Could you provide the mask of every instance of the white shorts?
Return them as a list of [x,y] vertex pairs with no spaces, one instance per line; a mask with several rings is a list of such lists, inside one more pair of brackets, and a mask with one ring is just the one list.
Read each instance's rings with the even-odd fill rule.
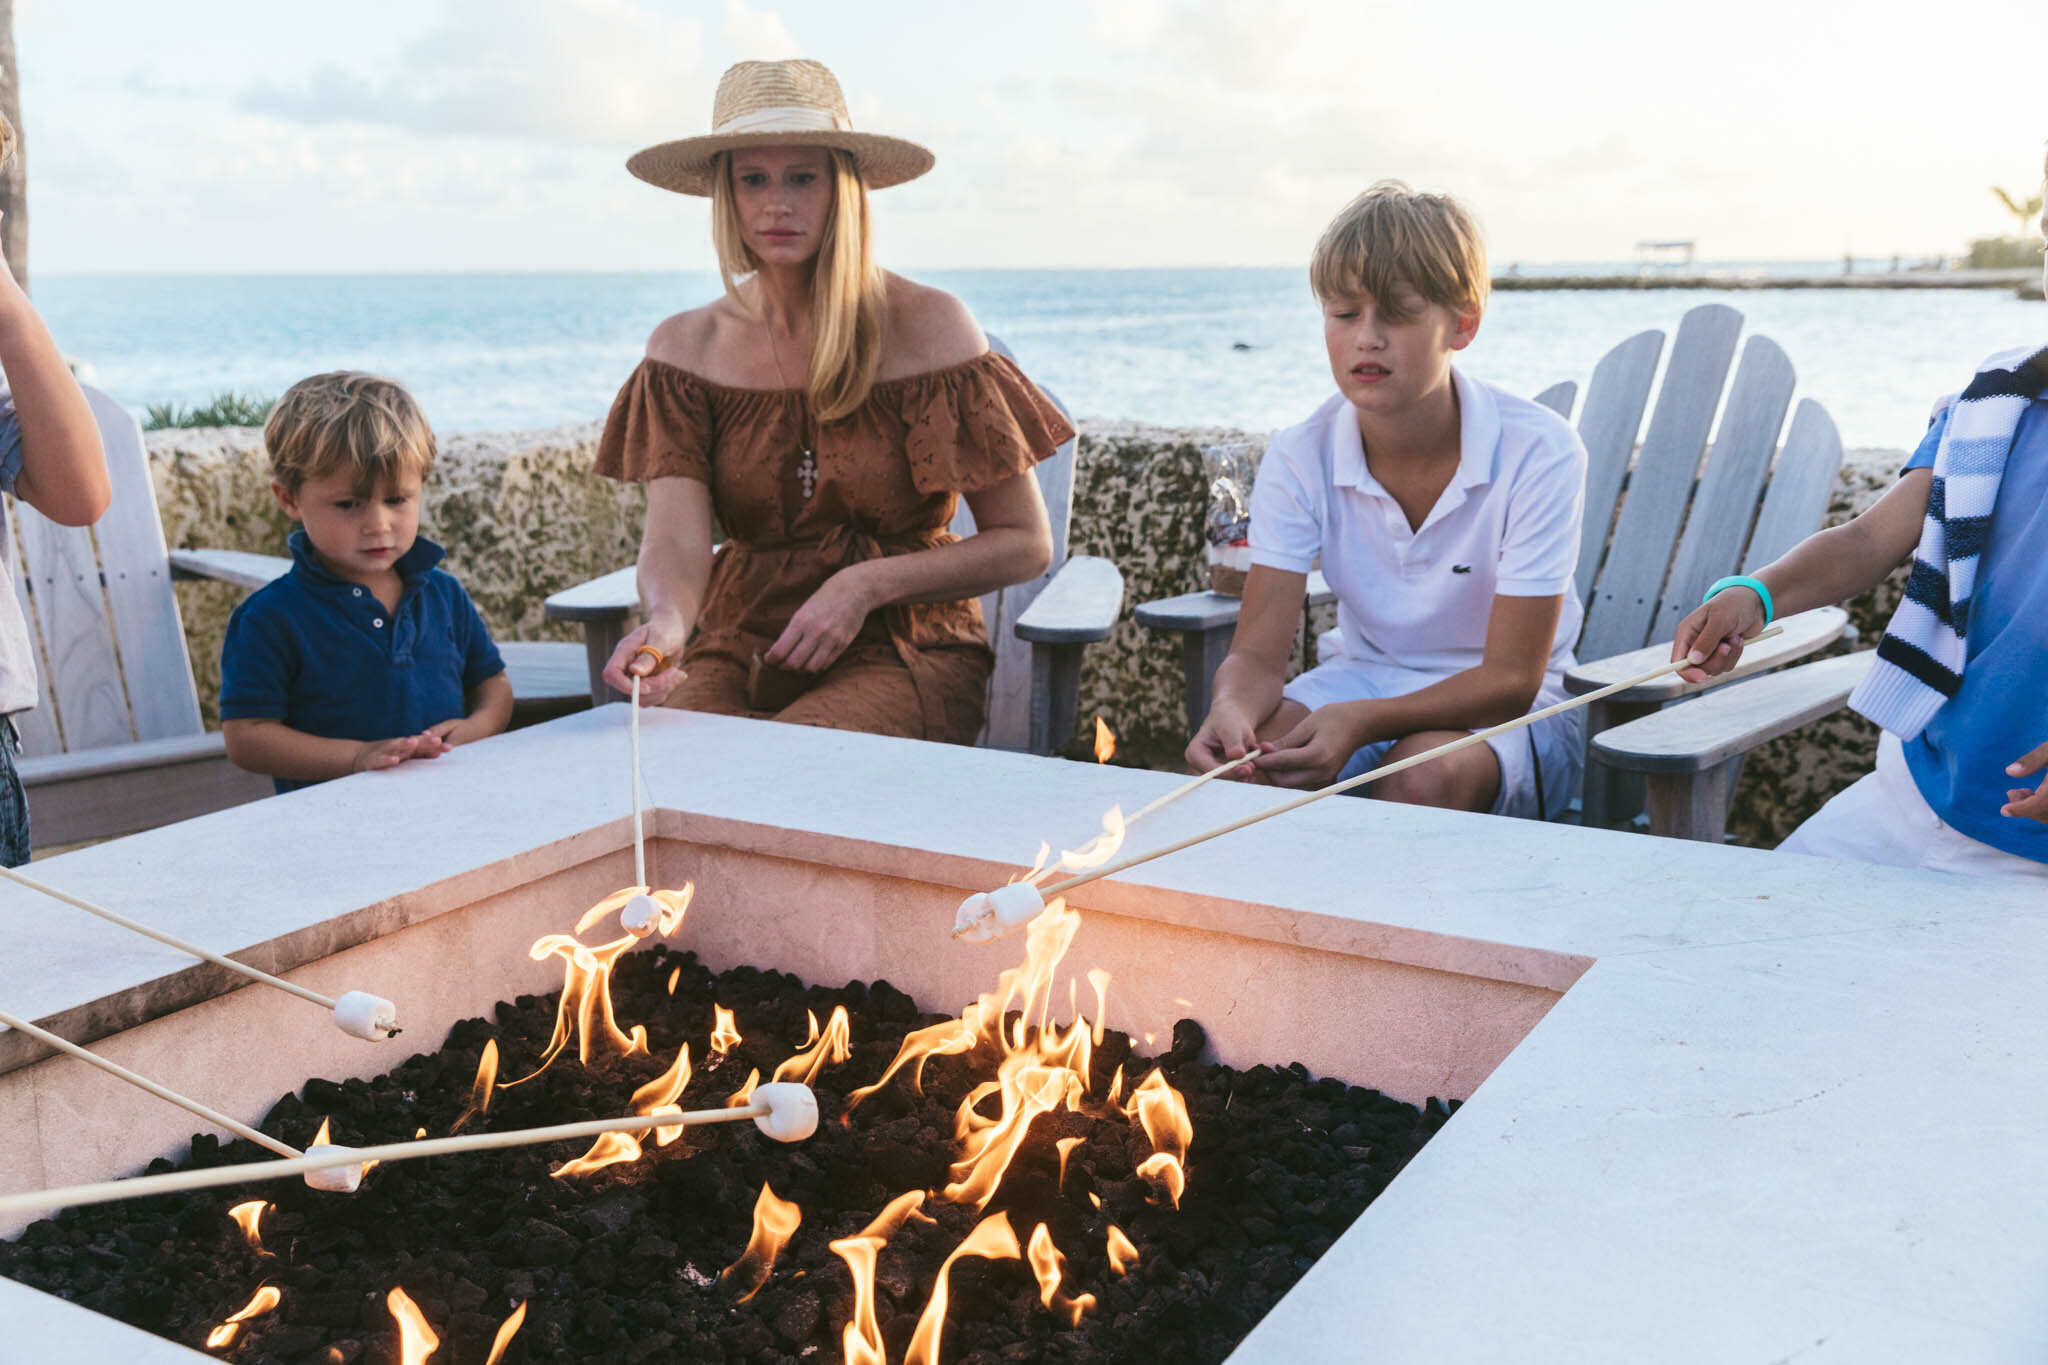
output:
[[1781,851],[1893,866],[1924,868],[1976,876],[2048,880],[2048,864],[2011,854],[1963,834],[1944,822],[1923,798],[1905,761],[1901,741],[1887,732],[1880,737],[1875,770],[1850,786],[1802,824],[1779,847]]
[[[1577,793],[1584,756],[1583,711],[1573,711],[1485,741],[1499,763],[1502,781],[1490,813],[1526,818],[1555,817],[1567,809]],[[1283,695],[1313,710],[1335,703],[1403,696],[1444,680],[1448,675],[1338,656],[1298,676],[1284,686]],[[1388,740],[1360,748],[1345,765],[1337,781],[1357,776],[1377,766],[1396,741]],[[1548,675],[1530,710],[1537,710],[1567,698],[1561,674]],[[1538,795],[1538,773],[1541,777],[1541,802]]]

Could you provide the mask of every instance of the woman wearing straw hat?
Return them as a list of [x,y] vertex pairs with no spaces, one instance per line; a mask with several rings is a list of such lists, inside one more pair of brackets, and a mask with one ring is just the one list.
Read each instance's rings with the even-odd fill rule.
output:
[[[959,299],[884,271],[871,263],[868,191],[911,181],[933,165],[932,153],[902,139],[852,131],[836,78],[816,61],[738,63],[719,81],[710,134],[648,147],[627,161],[632,174],[665,189],[709,198],[725,295],[660,323],[610,412],[597,461],[599,472],[648,485],[647,516],[637,568],[645,625],[622,640],[604,674],[622,692],[640,675],[644,702],[968,744],[980,730],[992,661],[976,595],[1043,573],[1052,553],[1048,519],[1030,468],[1073,434],[1058,410],[1006,359],[995,354]],[[945,531],[960,496],[968,500],[978,532],[963,541]],[[713,519],[729,538],[713,555]]]

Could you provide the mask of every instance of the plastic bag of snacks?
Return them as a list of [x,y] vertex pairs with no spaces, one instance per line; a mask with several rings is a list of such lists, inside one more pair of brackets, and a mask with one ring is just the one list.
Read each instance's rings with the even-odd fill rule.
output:
[[1242,595],[1250,562],[1248,535],[1251,488],[1255,466],[1248,443],[1204,447],[1205,462],[1212,472],[1211,499],[1207,518],[1205,555],[1208,565],[1212,591],[1234,597]]

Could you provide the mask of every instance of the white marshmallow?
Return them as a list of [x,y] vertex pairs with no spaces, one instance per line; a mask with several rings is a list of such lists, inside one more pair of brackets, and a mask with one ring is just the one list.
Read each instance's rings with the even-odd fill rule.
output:
[[756,1115],[754,1121],[761,1132],[780,1142],[797,1142],[811,1137],[818,1127],[818,1109],[815,1095],[809,1087],[798,1083],[770,1083],[757,1086],[751,1098],[755,1105],[765,1107],[765,1111]]
[[[362,1162],[357,1162],[305,1172],[304,1180],[310,1188],[329,1192],[352,1193],[357,1190],[366,1170]],[[350,1153],[353,1149],[341,1145],[317,1144],[305,1150],[308,1157],[325,1157]]]
[[621,909],[620,916],[622,927],[636,938],[644,938],[653,932],[659,925],[662,915],[662,906],[648,895],[641,893],[631,897]]
[[339,1029],[350,1036],[368,1041],[382,1042],[397,1032],[395,1006],[389,1001],[362,991],[348,991],[334,1003],[334,1021]]
[[1011,929],[1035,919],[1045,908],[1044,898],[1036,886],[1028,882],[1014,882],[987,893],[978,893],[965,899],[956,914],[956,936],[970,943],[986,943],[1000,937]]

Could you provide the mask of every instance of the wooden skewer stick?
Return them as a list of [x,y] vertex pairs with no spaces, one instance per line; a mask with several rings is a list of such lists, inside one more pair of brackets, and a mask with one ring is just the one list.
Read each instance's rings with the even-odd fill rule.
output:
[[[1230,760],[1190,780],[1166,795],[1156,799],[1139,810],[1123,823],[1126,831],[1150,815],[1190,794],[1212,780],[1251,761],[1251,754],[1241,758]],[[1041,883],[1061,870],[1059,860],[1052,860],[1027,879],[1034,884]]]
[[297,1158],[303,1155],[300,1150],[198,1102],[160,1085],[106,1058],[10,1013],[0,1010],[0,1023],[74,1057],[146,1092],[181,1108],[207,1122],[266,1148],[286,1158]]
[[648,886],[645,859],[643,825],[640,732],[640,704],[641,674],[634,673],[631,680],[631,694],[630,737],[633,827],[635,867],[635,886]]
[[1240,758],[1229,760],[1188,781],[1178,788],[1146,805],[1126,821],[1127,828],[1155,812],[1183,798],[1207,783],[1234,769],[1250,763],[1255,755],[1249,754]]
[[170,935],[147,925],[77,897],[6,867],[0,867],[0,877],[63,902],[141,935],[331,1010],[337,1008],[335,1000],[266,972]]
[[[1080,886],[1301,807],[1331,795],[1359,787],[1555,715],[1564,713],[1695,665],[1682,658],[1646,672],[1463,737],[1427,751],[1300,796],[1269,809],[1163,846],[1080,873],[1044,888],[1042,894],[1048,900]],[[1781,626],[1772,626],[1743,641],[1750,645],[1781,633]],[[955,938],[966,930],[955,929]]]
[[530,1129],[475,1133],[362,1147],[337,1147],[318,1155],[295,1155],[290,1159],[205,1168],[0,1196],[0,1216],[119,1201],[126,1199],[304,1175],[321,1170],[591,1137],[613,1132],[636,1132],[659,1127],[687,1127],[763,1118],[772,1112],[772,1104],[758,1095],[746,1106],[688,1112],[670,1110],[653,1114],[588,1120]]

